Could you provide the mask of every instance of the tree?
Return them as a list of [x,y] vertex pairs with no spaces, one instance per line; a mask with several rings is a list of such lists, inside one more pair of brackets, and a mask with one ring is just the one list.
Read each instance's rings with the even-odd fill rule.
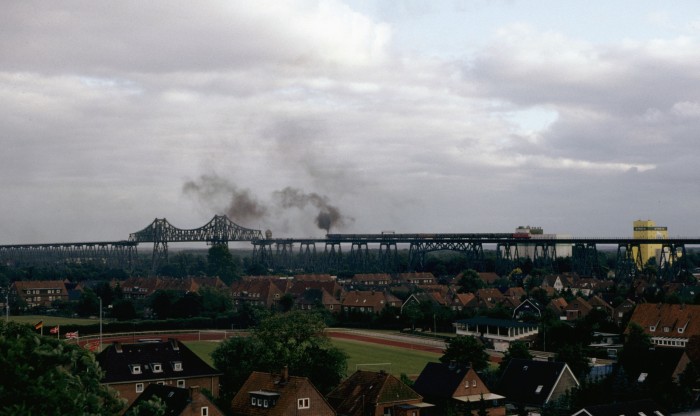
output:
[[207,273],[210,276],[217,276],[229,286],[234,281],[240,279],[241,273],[241,267],[238,261],[234,258],[229,249],[226,245],[213,245],[208,251],[207,262],[208,260]]
[[111,314],[113,318],[117,319],[118,321],[122,321],[131,320],[136,318],[136,313],[134,305],[132,301],[128,299],[124,299],[122,300],[118,300],[114,302]]
[[86,288],[82,293],[76,307],[76,311],[79,315],[84,317],[91,316],[95,316],[99,314],[99,306],[100,302],[98,297],[96,293],[92,290],[90,288]]
[[629,376],[636,377],[648,363],[651,356],[650,349],[652,345],[650,337],[644,333],[644,329],[636,323],[630,323],[629,328],[629,332],[619,357],[619,362]]
[[474,370],[479,371],[488,367],[489,356],[485,351],[484,345],[478,340],[471,336],[457,336],[447,341],[447,346],[440,360],[443,363],[449,363],[453,361],[459,363],[466,364],[470,364]]
[[476,271],[472,269],[468,269],[462,273],[462,276],[459,280],[458,284],[460,293],[475,293],[479,289],[485,287],[485,284]]
[[54,337],[43,337],[37,334],[31,326],[0,322],[0,404],[0,416],[23,414],[27,415],[60,414],[85,415],[114,415],[119,413],[123,406],[113,390],[100,384],[103,374],[92,353],[75,344],[69,344]]
[[308,377],[321,393],[325,394],[337,385],[345,375],[347,364],[347,355],[332,345],[329,338],[324,334],[325,324],[322,317],[314,313],[301,311],[292,311],[288,313],[273,315],[263,320],[258,327],[252,330],[251,336],[230,338],[220,345],[212,354],[215,366],[223,373],[221,380],[223,395],[232,395],[221,400],[230,402],[233,395],[238,391],[252,371],[259,371],[277,373],[287,366],[290,375]]
[[590,370],[591,364],[586,354],[586,350],[579,344],[570,344],[560,347],[555,359],[557,361],[566,363],[577,378],[584,378]]

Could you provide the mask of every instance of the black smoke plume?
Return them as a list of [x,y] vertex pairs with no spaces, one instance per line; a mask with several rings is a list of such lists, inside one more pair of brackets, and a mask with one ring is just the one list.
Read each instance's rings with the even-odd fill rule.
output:
[[273,198],[278,201],[283,208],[292,208],[304,209],[308,204],[320,210],[316,218],[316,225],[328,233],[332,227],[343,227],[346,221],[338,208],[330,204],[327,197],[313,193],[307,194],[296,188],[287,187],[279,191],[273,192]]
[[[186,182],[183,186],[184,193],[195,197],[207,205],[216,207],[225,203],[224,213],[235,222],[239,221],[243,222],[263,219],[269,217],[271,208],[257,200],[249,189],[241,189],[229,181],[216,175],[202,175],[197,181],[191,180]],[[302,210],[309,206],[314,207],[319,211],[315,219],[316,225],[328,233],[334,227],[342,228],[350,219],[343,216],[338,207],[331,205],[327,197],[316,193],[305,193],[301,190],[289,187],[273,192],[272,199],[274,206],[283,210],[294,208]]]
[[186,194],[192,194],[208,205],[216,204],[219,199],[224,198],[228,200],[227,205],[224,212],[229,218],[244,222],[264,218],[268,213],[267,207],[259,202],[255,198],[248,189],[240,189],[235,185],[228,181],[215,175],[202,175],[198,181],[187,181],[183,186],[183,192]]

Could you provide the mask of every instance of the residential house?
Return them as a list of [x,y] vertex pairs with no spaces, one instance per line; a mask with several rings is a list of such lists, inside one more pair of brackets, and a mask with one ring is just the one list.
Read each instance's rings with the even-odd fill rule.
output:
[[134,402],[139,395],[151,384],[156,384],[181,388],[187,388],[195,386],[209,390],[214,397],[219,397],[219,379],[220,373],[211,367],[179,340],[169,339],[165,341],[153,341],[124,344],[116,342],[110,345],[97,355],[97,360],[104,373],[101,383],[109,386],[118,391],[121,397],[127,400],[128,405]]
[[504,415],[505,409],[501,402],[504,397],[491,392],[474,369],[466,365],[454,363],[447,364],[443,363],[428,362],[414,383],[413,389],[427,401],[436,406],[425,410],[425,415],[436,415],[454,414],[455,410],[469,406],[474,410],[478,409],[481,401],[485,401],[484,405],[487,409],[489,416]]
[[566,310],[568,303],[564,298],[560,297],[556,298],[550,300],[549,304],[547,305],[547,309],[551,310],[554,314],[560,318],[560,320],[567,320],[567,315]]
[[410,304],[414,304],[418,305],[426,303],[430,303],[432,305],[436,308],[442,305],[441,304],[440,301],[444,299],[438,296],[437,300],[433,293],[427,292],[416,292],[409,295],[407,299],[400,305],[402,314],[405,307]]
[[38,281],[17,281],[13,282],[10,288],[10,304],[13,305],[24,303],[28,309],[39,308],[50,308],[55,301],[60,301],[64,302],[68,301],[68,293],[63,280],[40,280]]
[[329,274],[301,274],[297,275],[294,275],[293,280],[298,282],[302,281],[311,282],[326,282],[337,281],[336,277]]
[[626,316],[631,316],[631,315],[636,305],[636,303],[630,299],[626,299],[614,308],[613,317],[613,321],[618,325],[622,324]]
[[345,380],[326,396],[330,404],[339,416],[421,416],[422,409],[432,407],[432,404],[424,403],[421,395],[417,393],[394,376],[383,371],[377,372],[358,370]]
[[515,300],[516,306],[520,304],[521,300],[525,298],[527,294],[524,288],[520,287],[508,287],[502,296]]
[[588,315],[593,308],[587,301],[579,296],[567,303],[566,310],[566,320],[571,321],[583,318]]
[[[637,305],[630,319],[630,324],[634,323],[642,327],[645,333],[651,337],[651,341],[656,345],[660,346],[684,348],[691,336],[700,335],[700,305],[664,304],[645,303]],[[629,324],[627,330],[629,332]]]
[[519,305],[514,308],[513,315],[513,319],[520,320],[527,316],[540,318],[542,313],[543,308],[536,300],[528,298],[522,301]]
[[348,313],[356,312],[365,313],[372,313],[379,314],[386,306],[401,307],[401,301],[390,293],[381,291],[353,291],[346,294],[345,298],[342,301],[342,306],[343,312]]
[[201,287],[210,287],[222,289],[226,288],[226,284],[217,277],[191,277],[179,278],[159,277],[131,277],[124,281],[120,282],[112,282],[113,285],[119,284],[123,293],[125,298],[135,300],[144,299],[150,296],[158,290],[176,292],[182,294],[193,292],[197,292]]
[[[346,292],[345,288],[334,279],[332,280],[319,281],[309,280],[293,280],[286,292],[297,298],[305,292],[309,290],[315,290],[324,291],[331,295],[334,299],[338,301],[337,304],[342,299]],[[329,304],[324,304],[328,310],[329,309]]]
[[504,297],[502,293],[498,289],[494,288],[483,288],[477,290],[475,294],[478,300],[479,307],[487,309],[491,309],[502,301]]
[[456,329],[456,335],[472,336],[493,343],[495,351],[506,351],[511,343],[515,341],[522,341],[528,343],[539,331],[538,323],[532,323],[500,319],[479,316],[474,318],[459,320],[452,324]]
[[231,283],[229,288],[229,292],[232,299],[234,310],[237,310],[245,305],[264,307],[270,309],[275,309],[278,305],[284,293],[280,288],[280,282],[276,282],[277,279],[245,279]]
[[499,394],[505,396],[506,408],[510,412],[522,409],[529,411],[539,411],[547,404],[561,397],[572,389],[580,387],[578,381],[566,363],[550,361],[540,361],[520,359],[512,359],[508,364],[503,373],[495,390]]
[[450,304],[449,302],[449,307],[454,311],[461,311],[478,307],[478,301],[473,293],[457,293],[453,295]]
[[197,386],[186,389],[169,386],[154,384],[150,384],[138,397],[127,410],[127,413],[137,408],[150,400],[156,399],[160,399],[165,407],[165,415],[171,416],[224,416],[224,413],[210,400],[200,390]]
[[279,374],[254,371],[239,390],[232,400],[231,405],[231,413],[235,416],[333,416],[337,414],[324,397],[306,377],[290,376],[286,368]]
[[337,299],[330,294],[324,289],[307,289],[302,293],[297,295],[295,302],[295,307],[302,310],[312,310],[319,307],[323,307],[330,312],[335,313],[340,313],[342,309],[340,300]]
[[667,416],[671,415],[662,408],[651,399],[645,399],[641,400],[598,405],[585,407],[578,411],[572,414],[572,416],[639,416],[643,415],[648,416]]
[[433,274],[428,272],[413,272],[411,273],[400,273],[398,276],[398,280],[409,284],[416,285],[431,285],[436,283],[435,278]]
[[548,275],[543,278],[542,287],[548,287],[553,288],[556,292],[560,293],[567,289],[571,288],[572,282],[568,277],[559,275]]
[[390,275],[386,273],[374,273],[372,274],[355,274],[352,279],[352,285],[370,288],[381,288],[390,286],[393,282],[393,281]]
[[604,312],[608,319],[612,321],[614,313],[614,308],[607,302],[598,295],[594,295],[587,300],[589,304],[594,310],[598,310]]
[[478,274],[481,279],[487,286],[491,286],[495,285],[500,278],[500,277],[497,273],[491,272],[478,272]]

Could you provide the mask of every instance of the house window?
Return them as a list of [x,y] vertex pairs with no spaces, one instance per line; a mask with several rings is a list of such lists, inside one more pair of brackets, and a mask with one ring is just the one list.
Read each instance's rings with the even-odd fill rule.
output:
[[302,399],[298,399],[298,409],[309,409],[310,407],[310,399],[308,398],[300,398]]
[[251,397],[251,406],[255,406],[256,404],[256,399],[255,397]]
[[165,381],[159,381],[155,384],[161,385],[165,385]]
[[144,383],[136,383],[135,387],[135,391],[138,393],[142,393],[144,390]]
[[263,406],[264,408],[268,408],[269,404],[268,400],[266,398],[263,402]]
[[472,387],[476,387],[477,385],[477,384],[476,380],[472,380]]
[[393,415],[391,407],[385,407],[384,410],[383,415],[386,416],[391,416]]
[[185,388],[185,380],[177,380],[177,387],[180,388]]
[[670,331],[670,327],[665,327],[667,326],[663,327],[663,331],[665,332],[669,332]]
[[181,362],[173,362],[172,364],[174,372],[175,371],[181,371],[183,370]]
[[207,416],[209,415],[208,408],[209,407],[205,406],[201,408],[201,416]]

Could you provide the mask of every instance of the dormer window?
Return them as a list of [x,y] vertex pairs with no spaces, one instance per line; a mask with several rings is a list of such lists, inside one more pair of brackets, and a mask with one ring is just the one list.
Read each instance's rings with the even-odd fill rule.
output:
[[142,372],[141,365],[139,364],[133,364],[129,365],[131,373],[132,374],[141,374]]
[[152,363],[151,366],[153,373],[159,373],[163,372],[162,365],[159,363]]
[[670,327],[664,326],[663,328],[663,332],[670,332]]
[[177,361],[176,362],[172,362],[173,371],[183,371],[182,364],[181,362]]
[[656,326],[652,325],[653,326],[649,326],[651,327],[649,328],[651,332],[654,332],[656,330]]
[[684,328],[680,327],[678,329],[678,333],[682,333],[684,332]]

